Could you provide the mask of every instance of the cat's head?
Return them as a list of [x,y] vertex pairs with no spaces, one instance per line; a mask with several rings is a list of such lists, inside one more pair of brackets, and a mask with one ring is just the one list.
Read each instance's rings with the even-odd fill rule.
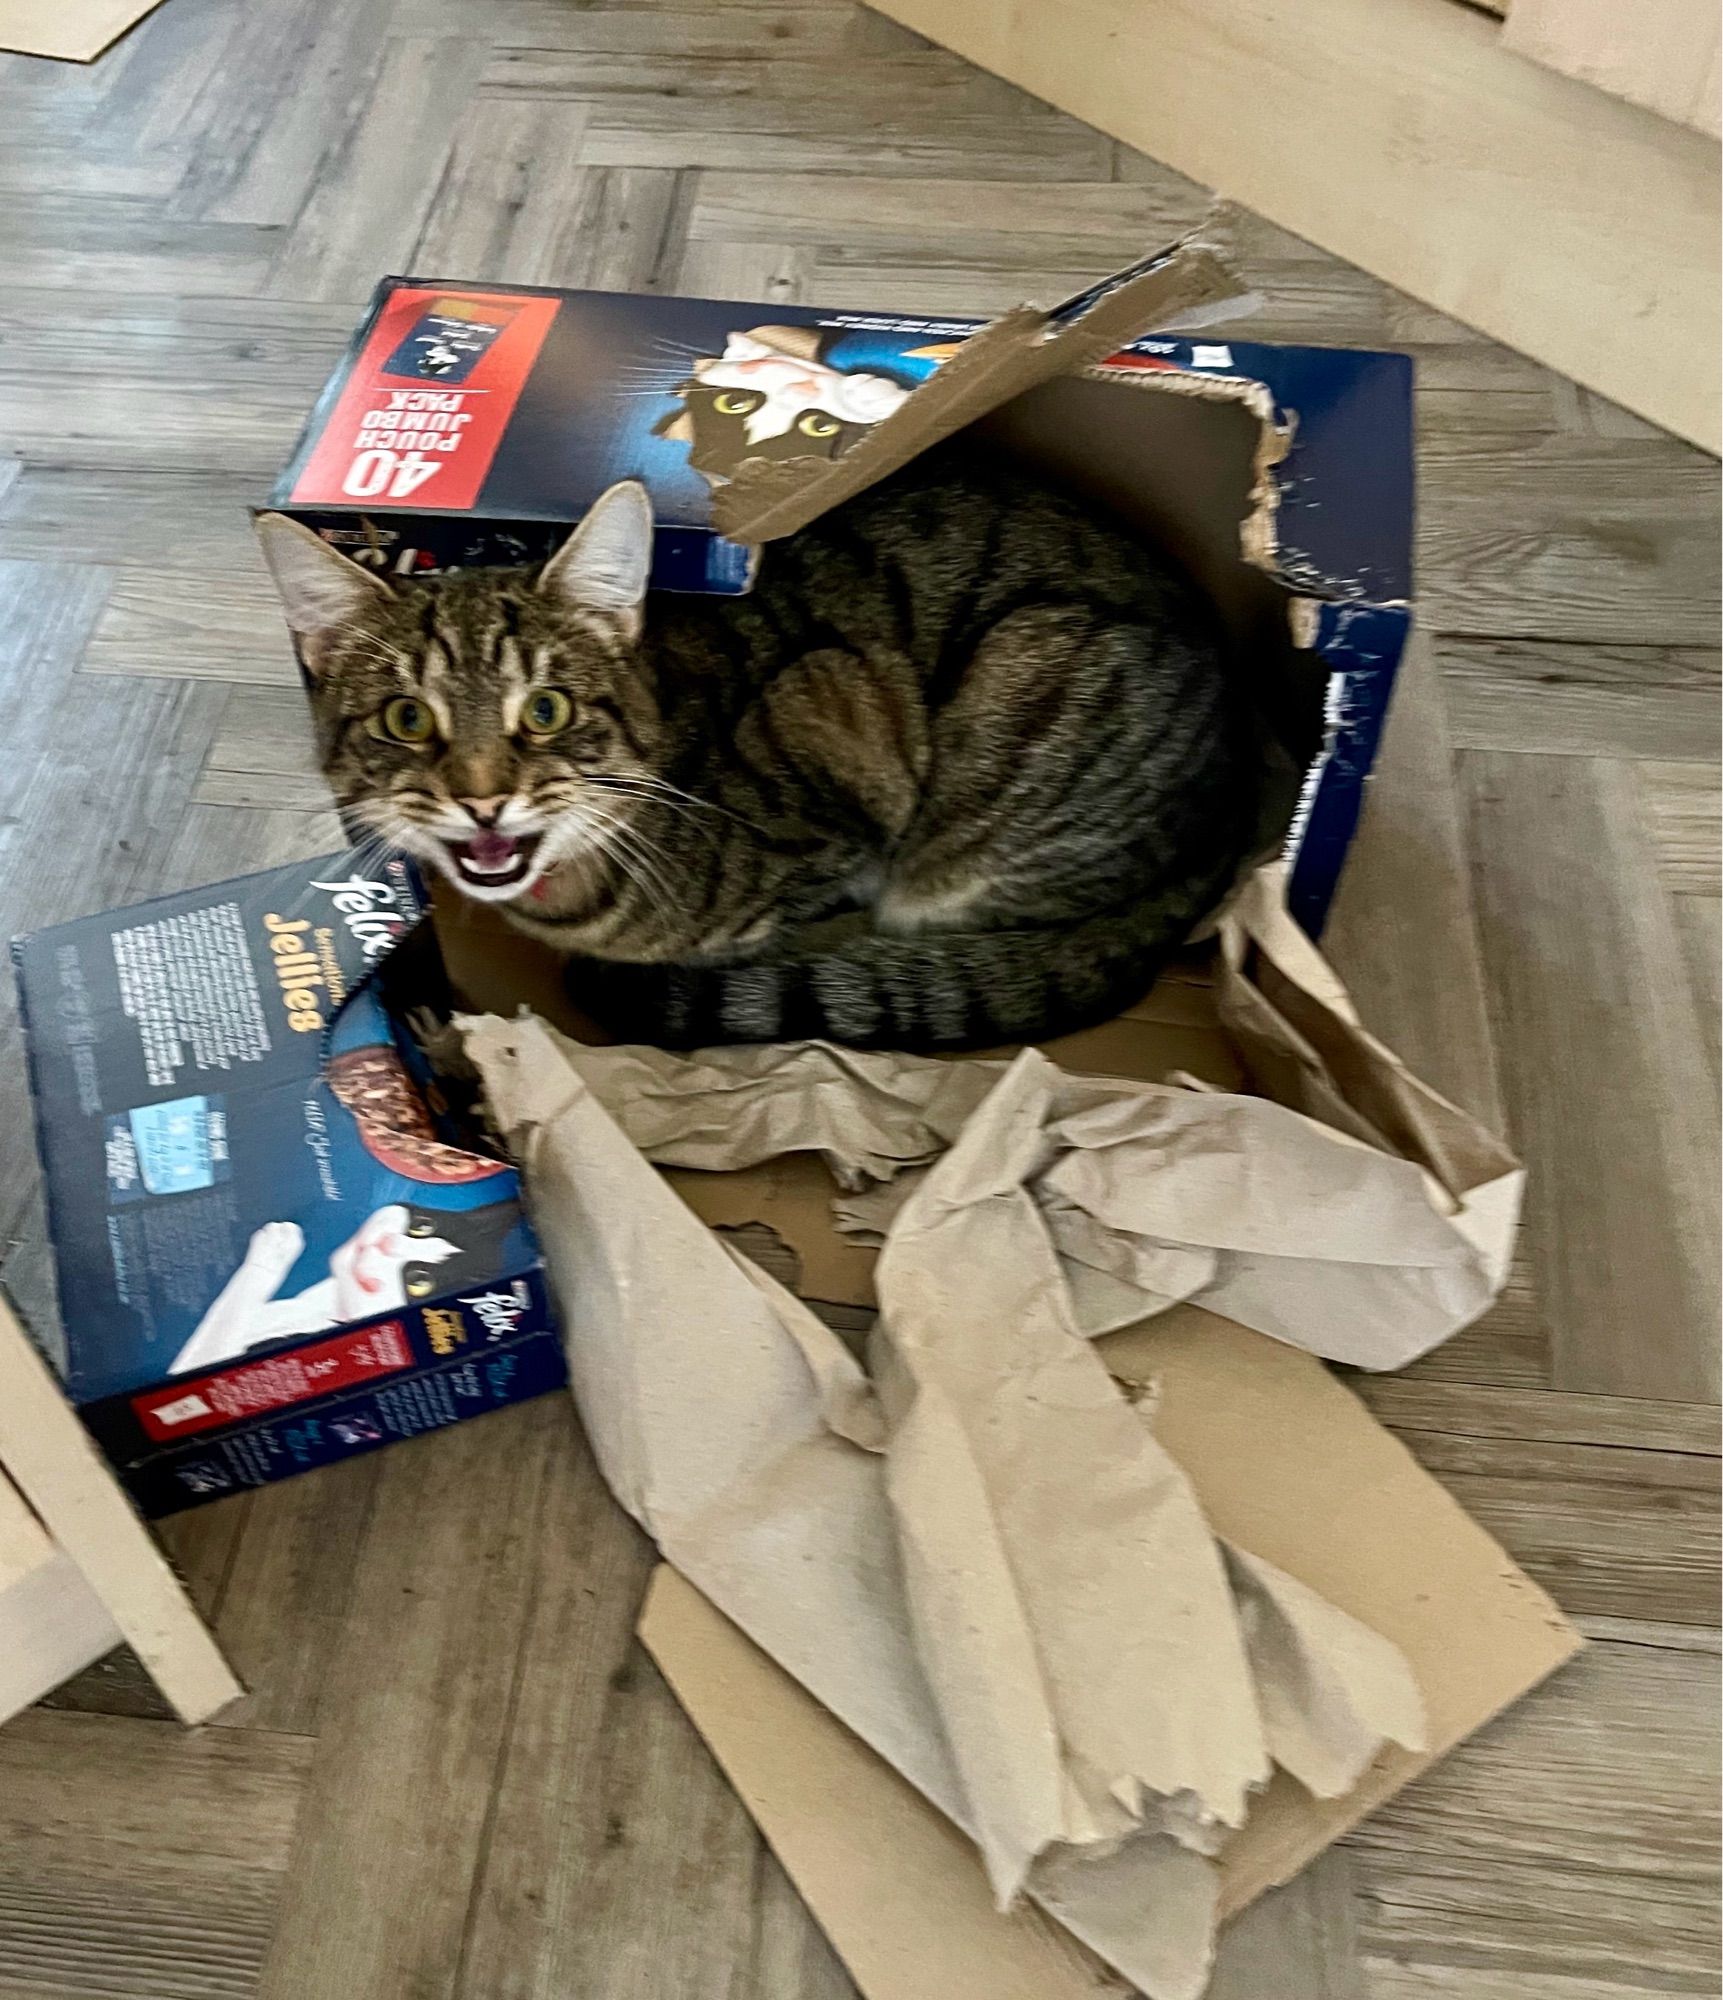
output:
[[446,1286],[435,1274],[437,1266],[463,1255],[462,1245],[443,1233],[437,1220],[395,1202],[376,1209],[330,1257],[330,1273],[335,1282],[337,1314],[343,1320],[363,1319],[379,1312],[395,1310],[428,1297]]
[[652,549],[652,515],[644,488],[626,481],[603,494],[565,544],[540,570],[477,570],[391,583],[358,565],[279,513],[259,517],[258,532],[308,674],[322,762],[338,803],[352,822],[440,869],[472,897],[501,903],[523,896],[556,863],[612,849],[655,775],[663,722],[637,656]]
[[910,392],[882,374],[836,369],[820,358],[821,337],[811,329],[764,327],[730,335],[723,356],[695,360],[692,378],[679,389],[681,408],[658,424],[659,434],[687,442],[693,467],[715,479],[726,479],[748,459],[836,458],[874,426],[899,408]]

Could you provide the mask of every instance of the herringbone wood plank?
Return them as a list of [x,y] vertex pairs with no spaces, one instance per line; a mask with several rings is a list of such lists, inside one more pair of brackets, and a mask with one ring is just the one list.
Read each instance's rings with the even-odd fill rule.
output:
[[[1710,1823],[1715,1713],[1712,1250],[1717,1042],[1717,468],[1702,456],[1262,221],[1226,224],[1265,302],[1253,336],[1403,346],[1420,364],[1424,602],[1439,671],[1404,692],[1329,945],[1366,1012],[1429,1076],[1511,1130],[1533,1169],[1532,1219],[1510,1287],[1488,1318],[1402,1377],[1369,1385],[1375,1408],[1600,1638],[1598,1648],[1237,1929],[1216,1976],[1225,2000],[1625,2000],[1714,1989]],[[1207,192],[845,1],[169,0],[93,68],[0,61],[0,914],[7,931],[333,845],[285,649],[245,525],[379,270],[955,312],[1065,292],[1199,219]],[[836,2000],[849,1984],[628,1635],[643,1556],[554,1404],[181,1517],[165,1537],[254,1689],[203,1753],[162,1725],[122,1659],[60,1691],[61,1714],[15,1724],[33,1887],[0,1896],[0,1995],[366,1994],[366,2000]],[[47,1264],[10,1015],[0,1011],[0,1254],[21,1297],[45,1298]]]

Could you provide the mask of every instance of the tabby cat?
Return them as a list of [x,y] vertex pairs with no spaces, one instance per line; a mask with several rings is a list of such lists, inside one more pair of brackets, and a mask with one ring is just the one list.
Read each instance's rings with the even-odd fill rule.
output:
[[1014,468],[956,444],[938,450],[764,552],[757,587],[745,598],[647,595],[653,520],[640,484],[612,486],[543,569],[484,569],[387,584],[279,514],[258,525],[309,675],[324,767],[349,822],[410,852],[574,958],[579,998],[626,1038],[678,1046],[819,1036],[853,1044],[929,1049],[1034,1039],[1106,1016],[1136,997],[1233,878],[1252,836],[1261,771],[1212,611],[1179,570],[1109,521]]

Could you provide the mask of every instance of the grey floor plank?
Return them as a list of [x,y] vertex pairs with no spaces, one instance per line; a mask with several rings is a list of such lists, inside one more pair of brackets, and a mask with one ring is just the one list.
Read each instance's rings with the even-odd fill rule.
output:
[[1718,753],[1719,657],[1715,646],[1666,647],[1444,637],[1436,644],[1451,738],[1455,747],[1716,763]]
[[31,463],[0,498],[0,558],[219,574],[245,574],[261,585],[266,575],[255,552],[248,509],[265,495],[260,479],[205,469],[185,471]]
[[781,244],[843,245],[847,253],[908,252],[924,267],[929,263],[929,213],[949,217],[937,232],[941,256],[954,270],[1016,268],[1047,258],[1046,236],[1060,240],[1062,257],[1099,274],[1201,218],[1207,198],[1188,183],[1128,189],[1079,181],[1044,188],[1035,182],[968,180],[953,175],[921,188],[870,173],[804,173],[787,184],[775,173],[715,171],[701,175],[690,236]]
[[759,1867],[760,1837],[632,1634],[652,1556],[648,1543],[608,1500],[583,1441],[551,1411],[534,1593],[482,1868],[476,1877],[456,2000],[538,2000],[577,1993],[595,2000],[657,2000],[661,1994],[720,1991],[754,1955],[753,1886]]
[[281,297],[342,299],[357,307],[368,295],[379,276],[406,263],[432,200],[448,154],[450,130],[478,74],[483,54],[465,43],[402,37],[386,44],[372,94],[355,127],[322,168],[264,288]]
[[1357,1922],[1366,1959],[1450,1969],[1452,1995],[1539,2000],[1541,1978],[1705,1995],[1715,1990],[1718,1921],[1710,1874],[1716,1837],[1718,1661],[1711,1655],[1601,1642],[1366,1823],[1347,1842],[1359,1891]]
[[1718,506],[1718,466],[1705,453],[1662,437],[1626,440],[1560,435],[1445,431],[1425,438],[1420,457],[1420,593],[1427,615],[1441,631],[1494,637],[1563,638],[1635,645],[1654,635],[1661,644],[1715,646],[1719,616],[1715,531]]
[[[110,577],[103,569],[0,561],[0,695],[6,705],[7,756],[0,764],[0,934],[9,937],[42,924],[130,900],[161,860],[156,842],[176,826],[210,745],[225,690],[157,681],[101,682],[74,671],[104,608]],[[13,1241],[33,1193],[32,1142],[11,982],[0,984],[0,1246]]]
[[[301,1834],[287,1863],[279,1919],[257,1990],[260,2000],[301,2000],[312,1994],[451,1996],[472,1879],[485,1841],[493,1774],[508,1728],[514,1665],[531,1599],[547,1439],[567,1409],[554,1398],[511,1413],[456,1426],[378,1456],[373,1502],[346,1580],[349,1608],[321,1674],[319,1731],[306,1776]],[[255,1732],[235,1728],[210,1733],[243,1741]]]
[[339,0],[318,0],[309,21],[310,39],[285,49],[280,67],[270,66],[258,55],[238,66],[230,89],[250,103],[242,116],[255,130],[248,143],[237,133],[227,160],[206,146],[208,192],[199,209],[206,219],[264,226],[286,226],[297,222],[327,166],[331,166],[367,108],[376,83],[392,21],[391,0],[368,0],[364,6],[342,5]]
[[0,1734],[0,1992],[72,2000],[249,2000],[272,1930],[311,1749],[302,1737],[218,1731],[187,1732],[174,1722],[39,1710],[14,1719]]
[[141,676],[206,680],[224,687],[232,682],[289,688],[299,685],[289,636],[261,573],[262,563],[254,551],[241,570],[164,573],[130,569],[117,574],[82,663],[86,677]]
[[1641,817],[1633,769],[1614,761],[1467,751],[1460,757],[1484,956],[1514,1135],[1530,1165],[1529,1251],[1555,1336],[1554,1383],[1560,1388],[1685,1400],[1716,1398],[1717,1134],[1711,1106],[1693,1084],[1707,1073],[1703,1033],[1686,979],[1669,977],[1683,958]]

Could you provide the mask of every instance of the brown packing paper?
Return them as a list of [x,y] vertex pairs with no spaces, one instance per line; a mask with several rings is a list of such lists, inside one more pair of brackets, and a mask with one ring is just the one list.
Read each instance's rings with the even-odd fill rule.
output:
[[[1429,1737],[1424,1753],[1383,1752],[1345,1796],[1319,1802],[1282,1774],[1219,1857],[1221,1914],[1229,1916],[1297,1873],[1349,1828],[1574,1655],[1581,1641],[1550,1600],[1350,1393],[1313,1359],[1191,1308],[1183,1308],[1101,1347],[1114,1372],[1156,1387],[1156,1432],[1190,1477],[1206,1516],[1399,1646],[1424,1696]],[[681,1578],[659,1570],[642,1615],[641,1637],[869,2000],[1083,2000],[1116,1989],[1093,1958],[1062,1945],[1033,1911],[994,1912],[978,1856],[919,1796]]]
[[[493,1102],[527,1156],[529,1187],[551,1191],[571,1325],[628,1324],[645,1343],[576,1343],[570,1361],[606,1475],[674,1559],[832,1710],[908,1775],[917,1791],[983,1838],[1000,1888],[1028,1876],[1032,1895],[1150,1992],[1198,1991],[1218,1898],[1240,1879],[1279,1880],[1421,1763],[1417,1750],[1377,1751],[1383,1739],[1419,1740],[1392,1629],[1367,1604],[1362,1620],[1273,1541],[1232,1534],[1224,1557],[1256,1691],[1256,1749],[1236,1712],[1231,1747],[1182,1788],[1151,1742],[1102,1708],[1073,1730],[1061,1704],[1084,1675],[1082,1638],[1044,1674],[1040,1652],[955,1646],[940,1617],[965,1536],[948,1469],[960,1466],[972,1529],[1001,1537],[992,1586],[977,1582],[989,1630],[1059,1627],[1062,1577],[1079,1571],[1033,1508],[1016,1507],[1010,1466],[963,1434],[963,1392],[932,1321],[895,1300],[898,1336],[875,1362],[898,1457],[895,1525],[872,1470],[882,1412],[852,1359],[798,1302],[694,1229],[570,1068],[554,1100],[542,1094],[556,1048],[539,1024],[482,1023]],[[1333,1093],[1351,1130],[1322,1141],[1335,1153],[1409,1177],[1424,1221],[1462,1246],[1478,1309],[1505,1254],[1518,1173],[1502,1152],[1364,1035],[1330,972],[1279,913],[1272,880],[1226,917],[1220,982],[1256,1037],[1238,1053],[1263,1075],[1289,1060],[1308,1101]],[[656,1151],[709,1165],[797,1142],[828,1152],[852,1180],[912,1168],[911,1212],[941,1195],[921,1163],[982,1119],[968,1109],[1000,1066],[886,1060],[889,1088],[868,1099],[869,1057],[810,1048],[780,1067],[762,1053],[710,1052],[694,1097],[678,1098],[671,1060],[637,1050],[575,1051],[575,1059]],[[720,1175],[685,1165],[679,1185],[777,1197],[730,1203],[730,1219],[810,1220],[831,1199],[823,1171],[805,1156]],[[1533,1601],[1550,1656],[1532,1675],[1511,1654],[1487,1714],[1572,1649],[1559,1617],[1449,1503],[1449,1511]],[[1228,1846],[1220,1886],[1194,1848],[1216,1845],[1235,1813],[1225,1769],[1243,1786],[1267,1747],[1283,1768]],[[1201,986],[1174,980],[1120,1026],[1205,1035]],[[1353,1134],[1380,1131],[1341,1079],[1370,1106],[1410,1094],[1413,1161],[1391,1159]],[[865,1115],[822,1128],[785,1072],[861,1086]],[[702,1364],[662,1330],[691,1327],[704,1353],[721,1325],[729,1364],[717,1394],[686,1395]],[[1135,1427],[1100,1456],[1119,1466],[1161,1451],[1165,1383],[1155,1383],[1155,1437]],[[1028,1240],[1022,1209],[975,1268],[995,1277]],[[1134,1093],[1068,1079],[1066,1111],[1113,1107]],[[1078,1747],[1000,1764],[995,1735]],[[1457,1180],[1501,1199],[1479,1219],[1448,1191]],[[1092,1857],[1135,1813],[1146,1828],[1104,1863]],[[1145,1663],[1126,1618],[1106,1633],[1113,1654]],[[1432,1746],[1458,1741],[1451,1710],[1431,1705]],[[525,1111],[495,1064],[509,1040],[515,1083],[531,1074]],[[934,1448],[903,1451],[906,1412],[934,1432]],[[944,1712],[989,1716],[1002,1727],[951,1731]],[[1105,1343],[1106,1366],[1123,1376],[1132,1334]],[[1028,1056],[1012,1071],[1020,1092],[1051,1072]],[[937,1247],[917,1264],[921,1282],[952,1260]],[[1023,1584],[1024,1556],[1045,1546],[1049,1561]],[[1255,1001],[1263,977],[1279,982],[1276,1008]],[[986,1195],[1026,1201],[1020,1176]],[[729,1435],[729,1468],[713,1465],[716,1434]],[[1001,1323],[996,1299],[974,1317],[983,1330]],[[976,1144],[991,1167],[999,1135],[984,1131]],[[1109,1426],[1126,1407],[1115,1400],[1091,1414]],[[1064,1333],[1059,1360],[1091,1351]],[[1196,1111],[1200,1094],[1153,1093]],[[1308,1033],[1275,1025],[1302,1009]],[[1061,1205],[1044,1209],[1055,1248]],[[1181,1310],[1171,1321],[1225,1324]],[[542,1038],[523,1062],[519,1037]]]
[[[1270,1095],[1243,1097],[1043,1074],[1013,1111],[992,1094],[1005,1066],[849,1051],[826,1047],[714,1049],[692,1059],[632,1047],[564,1051],[629,1138],[655,1163],[687,1170],[758,1169],[783,1154],[815,1152],[852,1191],[925,1165],[970,1127],[971,1157],[992,1162],[1010,1152],[1013,1118],[1030,1117],[1038,1135],[1021,1165],[1073,1291],[1080,1331],[1102,1333],[1185,1299],[1353,1366],[1402,1367],[1485,1310],[1505,1277],[1523,1176],[1509,1154],[1474,1122],[1429,1091],[1361,1027],[1324,961],[1285,914],[1276,869],[1257,875],[1221,919],[1220,1014],[1245,1024],[1236,1045]],[[839,1204],[845,1226],[880,1230],[898,1202],[877,1191]],[[1328,1052],[1324,1058],[1276,1012],[1253,979],[1266,974]],[[984,1178],[966,1192],[972,1227],[985,1227],[979,1204],[991,1192]],[[957,1242],[947,1263],[962,1271],[982,1262]],[[773,1210],[731,1211],[727,1221],[772,1219]],[[1309,1116],[1290,1111],[1275,1096],[1302,1103]]]
[[[522,1162],[567,1325],[574,1388],[606,1480],[678,1567],[933,1803],[986,1844],[997,1886],[1009,1891],[1028,1869],[1031,1895],[1150,1994],[1184,2000],[1201,1990],[1212,1933],[1217,1882],[1199,1849],[1242,1815],[1246,1789],[1268,1773],[1268,1746],[1222,1565],[1179,1474],[1111,1386],[1093,1349],[1007,1302],[1023,1332],[1014,1362],[955,1396],[970,1419],[989,1409],[1020,1444],[1014,1475],[969,1435],[949,1452],[904,1418],[922,1402],[885,1394],[886,1458],[869,1449],[860,1369],[822,1322],[697,1225],[611,1120],[542,1022],[471,1022],[466,1039],[496,1117]],[[1016,1581],[1032,1563],[1043,1580],[1100,1568],[1083,1508],[1059,1506],[1051,1460],[1063,1453],[1075,1468],[1117,1457],[1104,1501],[1124,1550],[1083,1633],[1049,1650],[1060,1591]],[[1333,1657],[1330,1682],[1350,1680],[1349,1717],[1393,1718],[1413,1735],[1403,1671],[1388,1665],[1386,1686],[1367,1685],[1370,1637],[1360,1633]],[[969,1533],[985,1551],[970,1605],[998,1650],[951,1626],[932,1578]],[[1035,1392],[1055,1366],[1082,1375],[1087,1409],[1059,1412],[1050,1431]],[[1321,1738],[1326,1769],[1347,1752],[1314,1706],[1302,1718],[1301,1743]],[[997,1756],[980,1690],[984,1682],[1012,1755]],[[911,1332],[894,1356],[911,1373],[930,1351]],[[1038,1490],[1053,1504],[1043,1519],[1028,1504]],[[1283,1682],[1277,1714],[1301,1692]],[[938,1200],[938,1169],[922,1194]]]

